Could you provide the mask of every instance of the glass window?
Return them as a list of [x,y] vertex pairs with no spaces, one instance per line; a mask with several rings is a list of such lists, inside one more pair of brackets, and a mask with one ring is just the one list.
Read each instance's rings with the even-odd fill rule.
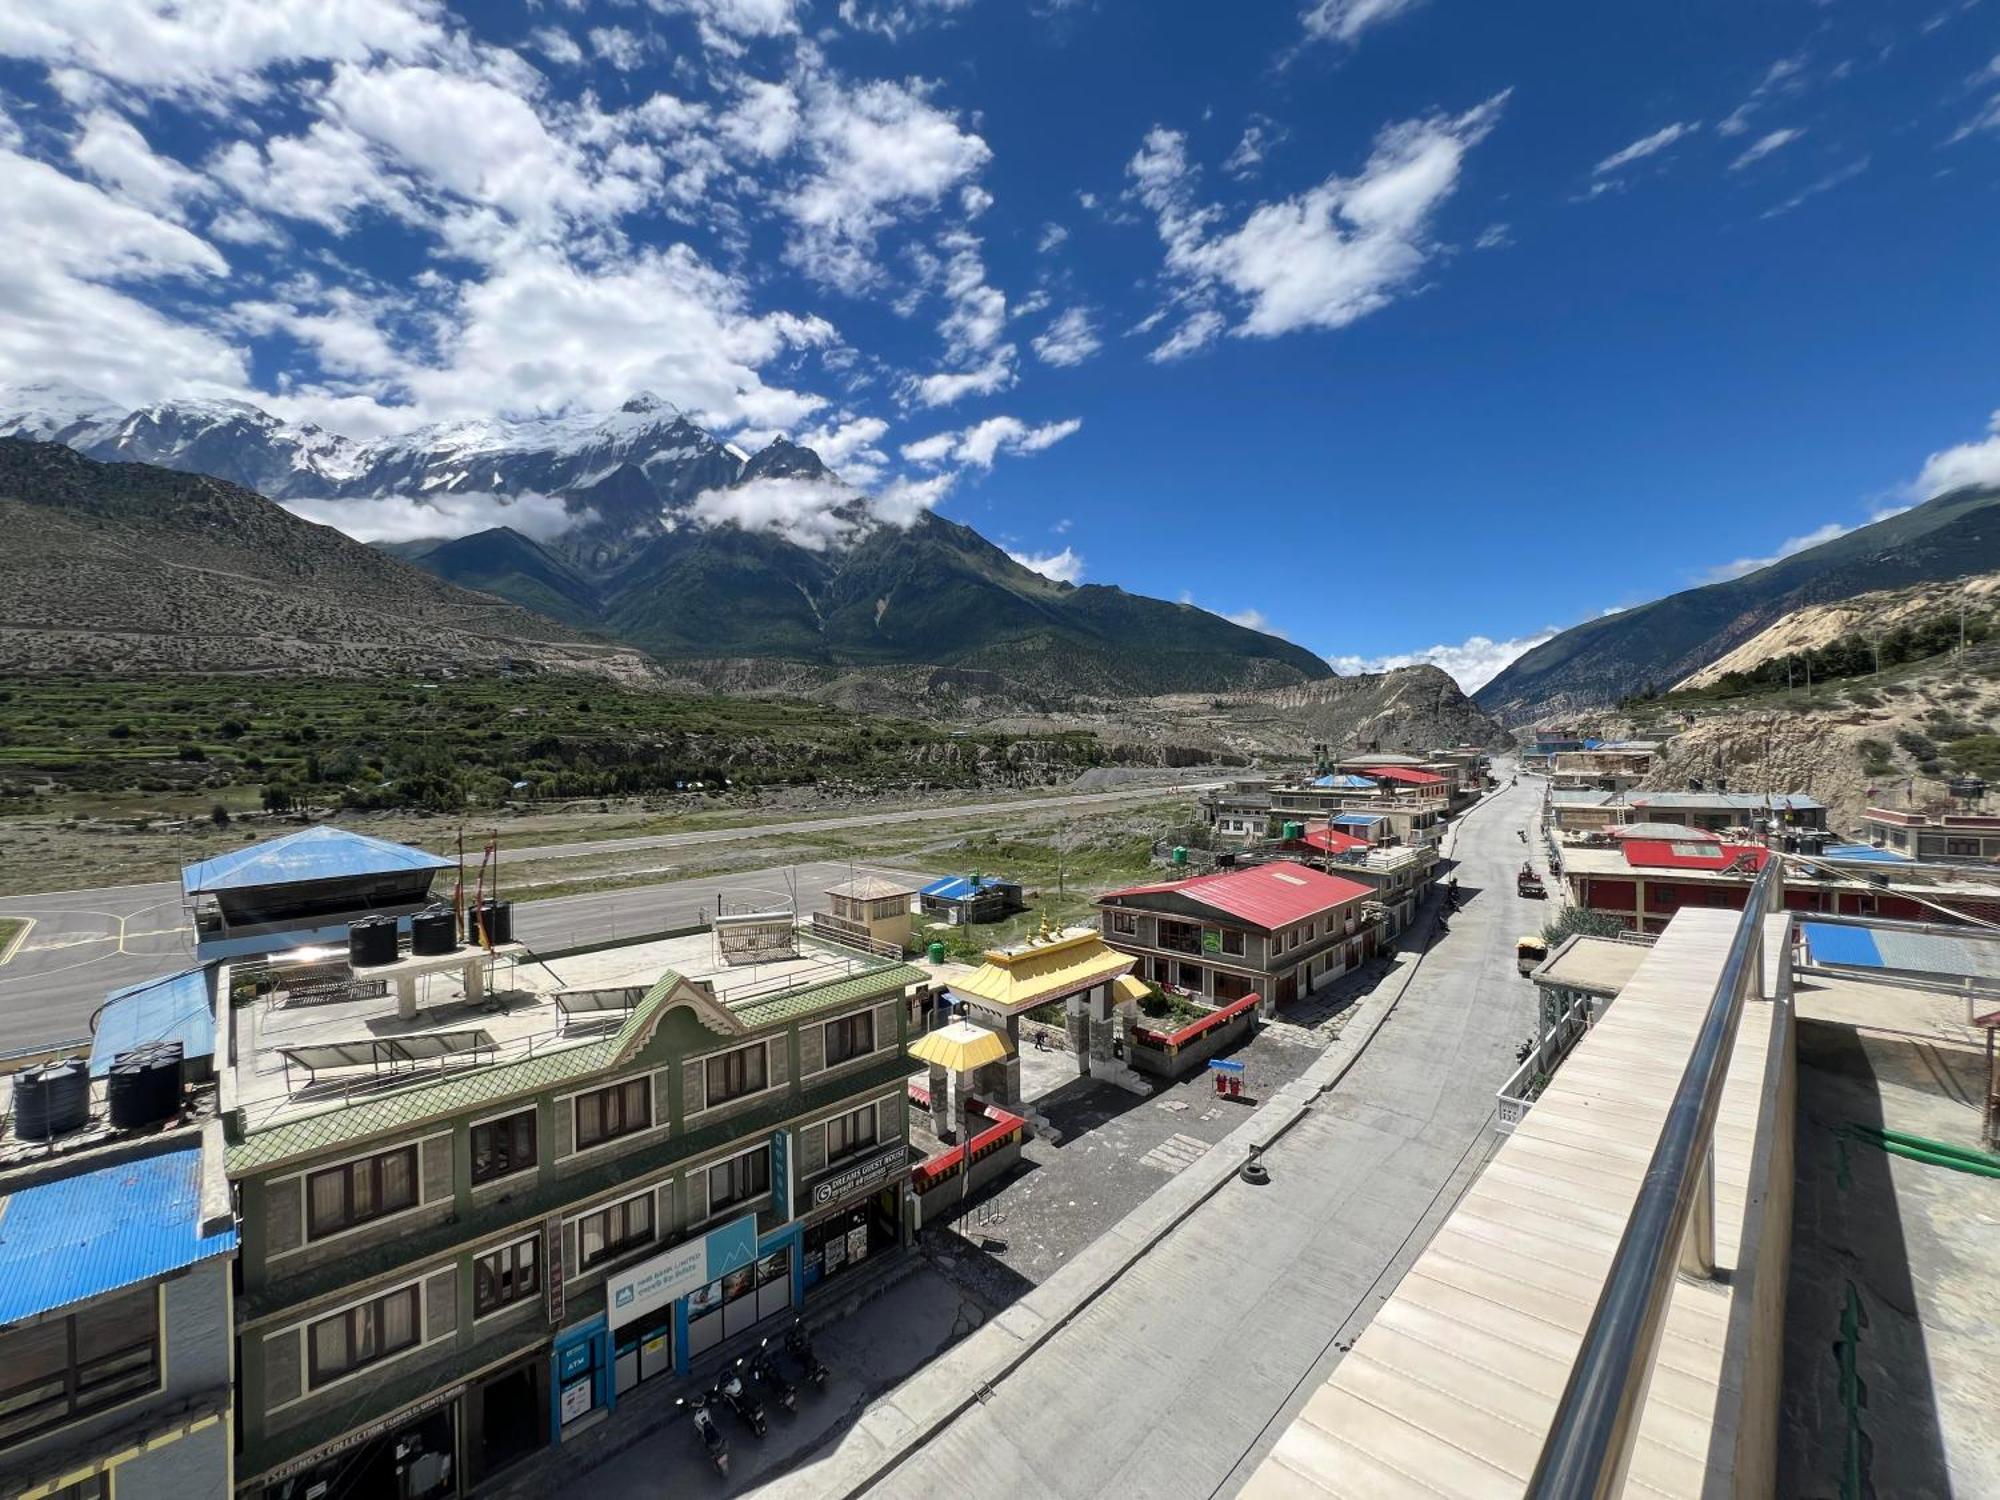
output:
[[825,1028],[826,1066],[832,1066],[870,1053],[875,1049],[873,1012],[863,1012],[828,1023]]
[[1121,935],[1136,935],[1138,928],[1137,916],[1133,912],[1115,909],[1109,912],[1112,932]]
[[307,1175],[308,1237],[324,1237],[417,1205],[418,1147],[411,1146]]
[[827,1140],[827,1160],[831,1163],[873,1146],[877,1141],[876,1108],[871,1104],[828,1123],[826,1128]]
[[628,1080],[575,1098],[575,1142],[577,1151],[622,1136],[647,1129],[651,1123],[651,1081],[644,1077]]
[[147,1285],[105,1299],[77,1312],[0,1334],[0,1446],[126,1400],[157,1387],[159,1377],[158,1302],[155,1287]]
[[315,1388],[415,1346],[420,1340],[420,1288],[415,1285],[389,1293],[308,1326],[309,1383]]
[[765,1146],[710,1168],[708,1175],[709,1209],[712,1214],[763,1195],[770,1190],[770,1148]]
[[1245,951],[1245,935],[1241,930],[1223,929],[1220,935],[1220,947],[1223,954],[1241,956]]
[[502,1178],[535,1165],[537,1161],[536,1113],[531,1109],[508,1117],[475,1125],[470,1129],[471,1181],[476,1185]]
[[579,1220],[579,1253],[580,1269],[587,1270],[632,1248],[650,1242],[653,1237],[653,1198],[650,1193],[613,1205]]
[[767,1087],[767,1047],[759,1044],[707,1059],[705,1064],[706,1104],[710,1107],[761,1091]]
[[475,1314],[481,1316],[535,1295],[539,1289],[538,1262],[539,1237],[531,1237],[474,1259]]

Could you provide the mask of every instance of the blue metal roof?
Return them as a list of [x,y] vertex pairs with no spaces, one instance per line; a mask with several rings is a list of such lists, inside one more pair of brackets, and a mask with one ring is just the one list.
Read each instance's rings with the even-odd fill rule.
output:
[[1385,815],[1368,813],[1346,813],[1332,818],[1334,825],[1352,825],[1367,826],[1385,821]]
[[236,1249],[238,1235],[234,1226],[209,1236],[200,1235],[201,1150],[197,1145],[25,1188],[0,1201],[0,1325],[153,1279]]
[[326,825],[319,825],[183,868],[182,881],[186,895],[305,883],[362,876],[450,868],[454,862],[440,855]]
[[1896,851],[1865,844],[1830,845],[1821,851],[1821,857],[1846,861],[1860,861],[1890,863],[1910,863],[1909,856]]
[[973,877],[956,876],[942,878],[922,888],[923,895],[945,900],[967,900],[975,894],[1007,883],[999,877],[989,876],[978,876],[976,886]]
[[1815,963],[1876,968],[1884,966],[1882,956],[1877,947],[1874,934],[1867,928],[1824,923],[1807,922],[1801,925],[1811,958]]
[[93,1078],[106,1076],[116,1055],[146,1043],[180,1041],[184,1059],[214,1056],[214,1024],[205,969],[197,968],[116,990],[108,996],[97,1025],[88,1067]]
[[1375,789],[1379,783],[1373,779],[1353,774],[1320,776],[1313,783],[1314,787],[1353,789]]

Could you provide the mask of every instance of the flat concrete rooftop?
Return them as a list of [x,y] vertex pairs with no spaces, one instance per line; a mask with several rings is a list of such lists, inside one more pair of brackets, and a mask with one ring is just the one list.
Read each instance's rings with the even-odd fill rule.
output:
[[[235,1064],[230,1070],[232,1098],[252,1132],[330,1110],[414,1083],[597,1041],[624,1019],[627,1007],[614,997],[606,1008],[588,1009],[579,994],[626,991],[633,1003],[669,971],[709,988],[724,1006],[734,1008],[884,969],[884,961],[797,935],[793,952],[754,963],[725,961],[716,934],[706,932],[546,960],[501,958],[487,966],[478,998],[468,998],[460,972],[438,971],[417,978],[417,1016],[401,1017],[393,984],[385,994],[315,999],[294,997],[282,990],[234,1008]],[[288,1068],[286,1054],[317,1056],[311,1049],[405,1040],[439,1033],[483,1033],[490,1046],[412,1063],[369,1061],[308,1071],[295,1062]],[[356,980],[366,985],[378,971],[363,969]]]
[[1651,951],[1651,945],[1580,934],[1568,938],[1547,961],[1535,970],[1532,977],[1541,985],[1576,990],[1603,997],[1614,997],[1627,985]]

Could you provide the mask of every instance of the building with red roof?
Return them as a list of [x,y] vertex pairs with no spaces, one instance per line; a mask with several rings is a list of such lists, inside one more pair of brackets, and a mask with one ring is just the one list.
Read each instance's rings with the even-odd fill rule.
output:
[[1103,935],[1111,946],[1138,959],[1133,974],[1158,986],[1219,1003],[1261,993],[1269,1011],[1374,956],[1383,920],[1371,885],[1295,863],[1275,862],[1108,892],[1098,899]]

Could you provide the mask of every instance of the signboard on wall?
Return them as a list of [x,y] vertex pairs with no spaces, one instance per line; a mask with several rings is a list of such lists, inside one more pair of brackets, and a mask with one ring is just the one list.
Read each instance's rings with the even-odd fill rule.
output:
[[1211,929],[1205,929],[1202,934],[1202,948],[1205,954],[1218,955],[1222,952],[1221,943],[1221,935],[1218,931]]
[[908,1161],[908,1151],[903,1142],[899,1141],[856,1165],[824,1179],[814,1185],[811,1198],[815,1206],[823,1206],[880,1186],[885,1183],[896,1169]]
[[551,1218],[546,1225],[543,1263],[547,1271],[545,1293],[548,1321],[551,1327],[559,1327],[563,1319],[565,1307],[564,1293],[565,1271],[563,1259],[563,1244],[562,1225],[559,1218]]
[[607,1305],[611,1324],[617,1328],[690,1294],[731,1270],[754,1262],[756,1250],[756,1215],[746,1214],[702,1236],[671,1248],[607,1282]]
[[560,1403],[560,1422],[566,1424],[586,1414],[592,1408],[592,1381],[584,1378],[562,1388]]
[[773,1132],[770,1145],[770,1174],[772,1189],[772,1214],[780,1222],[791,1219],[792,1214],[791,1155],[790,1151],[791,1135],[789,1129],[781,1128]]

